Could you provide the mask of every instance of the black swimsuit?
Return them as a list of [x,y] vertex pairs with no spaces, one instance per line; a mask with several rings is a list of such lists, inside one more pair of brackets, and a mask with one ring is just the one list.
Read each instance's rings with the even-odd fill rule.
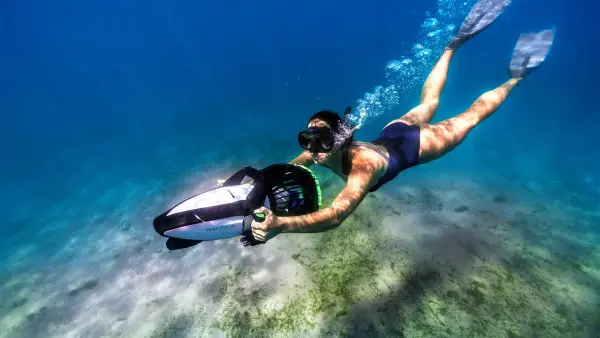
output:
[[[395,122],[382,130],[379,137],[370,143],[358,142],[353,142],[353,145],[364,146],[376,151],[388,161],[388,168],[385,174],[369,191],[373,192],[380,188],[381,186],[395,178],[400,172],[408,168],[418,165],[419,159],[420,137],[420,127],[415,125],[408,125],[402,122]],[[349,174],[351,168],[351,164],[345,151],[342,165],[342,170],[345,175]],[[387,155],[374,145],[381,145],[387,150],[389,157]]]

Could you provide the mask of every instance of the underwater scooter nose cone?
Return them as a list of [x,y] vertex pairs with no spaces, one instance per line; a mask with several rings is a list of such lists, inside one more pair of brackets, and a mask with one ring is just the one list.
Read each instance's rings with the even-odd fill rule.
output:
[[[165,232],[172,229],[177,226],[176,224],[181,222],[177,222],[176,216],[167,217],[167,212],[164,213],[156,217],[153,222],[153,226],[156,232],[162,236],[166,237]],[[185,225],[182,221],[181,227]]]
[[154,219],[153,224],[154,230],[159,234],[164,236],[164,226],[162,221],[161,223],[161,218],[162,214]]

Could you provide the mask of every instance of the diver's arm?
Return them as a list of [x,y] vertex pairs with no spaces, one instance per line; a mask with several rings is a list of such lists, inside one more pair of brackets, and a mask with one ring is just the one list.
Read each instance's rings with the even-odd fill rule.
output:
[[278,224],[281,232],[321,232],[333,229],[341,224],[357,207],[364,198],[368,192],[369,185],[373,177],[371,168],[362,168],[354,166],[348,178],[346,186],[333,202],[331,206],[310,214],[300,216],[278,217]]
[[308,151],[304,151],[298,156],[294,159],[289,162],[289,164],[295,164],[302,165],[308,167],[315,163],[312,157]]

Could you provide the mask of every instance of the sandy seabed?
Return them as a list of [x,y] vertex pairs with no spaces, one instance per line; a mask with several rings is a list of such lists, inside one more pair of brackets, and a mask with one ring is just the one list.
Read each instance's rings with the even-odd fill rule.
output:
[[[466,175],[446,174],[433,177],[405,172],[391,184],[368,196],[355,212],[338,229],[316,234],[282,234],[265,245],[243,248],[238,238],[202,243],[192,248],[169,253],[164,246],[165,241],[152,230],[152,219],[170,205],[208,186],[197,186],[162,195],[155,189],[144,186],[147,202],[132,211],[125,202],[121,208],[104,209],[97,207],[53,252],[41,252],[42,239],[71,226],[56,219],[59,210],[49,214],[44,230],[9,253],[0,280],[0,337],[400,337],[596,337],[600,336],[600,214],[574,192],[556,192],[548,185],[498,177],[475,179]],[[326,205],[342,187],[340,179],[320,175]],[[124,197],[119,187],[109,191],[97,202]]]

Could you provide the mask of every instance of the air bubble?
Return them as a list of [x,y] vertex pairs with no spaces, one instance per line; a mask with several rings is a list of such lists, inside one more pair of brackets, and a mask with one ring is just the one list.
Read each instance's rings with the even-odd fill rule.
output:
[[[423,82],[431,69],[453,35],[456,27],[464,18],[475,0],[464,1],[452,0],[438,0],[436,11],[427,11],[419,35],[422,40],[414,43],[410,50],[413,57],[402,57],[398,60],[392,60],[386,63],[385,70],[385,77],[388,83],[384,85],[375,86],[372,92],[364,94],[362,98],[358,99],[352,113],[348,118],[357,129],[377,117],[387,112],[397,105],[400,99],[400,93],[413,93]],[[430,13],[437,13],[435,17]]]

